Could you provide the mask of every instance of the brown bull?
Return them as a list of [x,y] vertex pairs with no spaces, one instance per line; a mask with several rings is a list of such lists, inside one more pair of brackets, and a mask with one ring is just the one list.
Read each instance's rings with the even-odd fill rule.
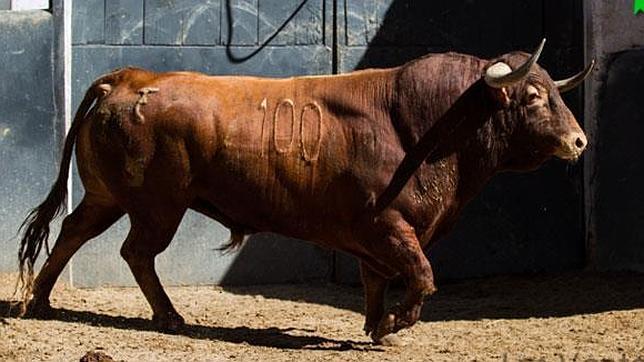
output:
[[[169,244],[186,210],[190,208],[216,219],[231,229],[231,247],[239,245],[245,233],[274,232],[351,253],[360,259],[366,306],[365,331],[377,342],[418,320],[424,297],[436,291],[431,268],[422,248],[446,234],[467,202],[473,198],[493,175],[504,170],[531,170],[553,156],[575,161],[587,145],[584,134],[558,94],[579,83],[591,70],[556,84],[536,62],[543,45],[533,55],[513,52],[490,61],[454,53],[429,55],[397,68],[360,71],[345,75],[280,79],[210,76],[188,72],[156,73],[139,69],[122,69],[100,77],[87,91],[66,140],[60,173],[47,199],[27,217],[19,255],[28,316],[48,312],[50,291],[67,261],[85,242],[101,233],[126,213],[132,227],[120,251],[153,310],[153,320],[160,329],[177,330],[184,321],[171,304],[155,272],[154,260]],[[49,233],[48,225],[63,205],[71,155],[75,143],[79,171],[86,193],[79,205],[64,221],[54,248],[34,282],[33,265]],[[387,282],[396,275],[402,275],[408,287],[403,301],[385,313],[383,305]]]

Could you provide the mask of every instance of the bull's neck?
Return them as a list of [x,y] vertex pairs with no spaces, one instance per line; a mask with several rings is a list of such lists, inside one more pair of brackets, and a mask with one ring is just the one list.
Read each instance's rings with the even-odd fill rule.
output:
[[392,108],[392,121],[397,131],[402,146],[408,156],[425,153],[430,164],[456,154],[458,173],[459,197],[467,202],[479,192],[491,177],[503,169],[508,150],[507,142],[512,130],[508,121],[511,117],[508,111],[499,112],[484,81],[480,78],[469,80],[432,80],[433,84],[425,78],[403,78],[396,86],[397,97]]
[[507,160],[512,157],[512,148],[509,143],[514,129],[512,120],[516,117],[511,109],[503,112],[496,112],[477,132],[476,137],[472,138],[457,154],[459,174],[461,190],[460,195],[462,201],[467,202],[478,194],[492,177],[501,172],[508,170]]
[[504,162],[506,158],[508,149],[508,138],[510,130],[505,123],[505,114],[499,112],[493,116],[478,130],[476,135],[459,153],[459,161],[471,164],[478,174],[487,176],[488,178],[499,172],[503,169]]

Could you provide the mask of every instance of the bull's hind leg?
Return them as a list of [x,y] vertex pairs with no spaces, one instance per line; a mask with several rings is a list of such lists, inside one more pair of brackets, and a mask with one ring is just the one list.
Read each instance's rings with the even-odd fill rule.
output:
[[123,211],[116,206],[94,201],[86,196],[72,213],[63,220],[61,230],[53,249],[33,283],[32,296],[25,310],[25,316],[34,316],[45,317],[50,310],[49,296],[56,281],[70,259],[84,243],[100,234],[115,222],[123,215]]
[[184,320],[176,311],[161,284],[155,269],[155,257],[167,248],[172,239],[185,212],[186,208],[174,210],[153,209],[144,211],[149,215],[143,213],[135,215],[130,213],[131,229],[121,249],[121,254],[129,266],[137,282],[153,311],[153,322],[158,329],[165,331],[175,331],[184,325]]
[[382,317],[372,335],[372,339],[378,343],[384,342],[383,338],[404,328],[408,328],[417,322],[420,316],[424,298],[436,291],[431,267],[420,246],[413,229],[399,214],[392,212],[381,217],[377,223],[377,233],[382,236],[367,246],[371,254],[380,262],[400,274],[406,283],[406,293],[401,303],[394,306]]

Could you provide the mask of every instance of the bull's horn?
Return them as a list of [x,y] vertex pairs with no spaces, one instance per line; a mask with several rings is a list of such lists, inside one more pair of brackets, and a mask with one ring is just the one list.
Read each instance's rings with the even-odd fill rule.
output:
[[484,78],[486,83],[493,88],[501,88],[512,85],[521,80],[529,73],[532,67],[538,60],[543,49],[546,39],[544,38],[537,49],[532,55],[528,61],[514,71],[505,63],[499,62],[489,67],[486,72]]
[[586,68],[586,69],[575,75],[569,78],[561,80],[555,81],[555,85],[556,85],[560,93],[566,92],[575,88],[583,82],[592,71],[594,67],[595,61],[593,58],[590,63]]

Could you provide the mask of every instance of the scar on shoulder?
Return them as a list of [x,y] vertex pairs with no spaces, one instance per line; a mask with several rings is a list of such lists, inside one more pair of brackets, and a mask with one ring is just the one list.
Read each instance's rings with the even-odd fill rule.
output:
[[140,108],[143,105],[147,105],[148,101],[147,95],[149,94],[158,92],[160,88],[150,87],[143,87],[136,92],[139,94],[139,99],[135,102],[134,112],[140,123],[143,123],[145,120]]

